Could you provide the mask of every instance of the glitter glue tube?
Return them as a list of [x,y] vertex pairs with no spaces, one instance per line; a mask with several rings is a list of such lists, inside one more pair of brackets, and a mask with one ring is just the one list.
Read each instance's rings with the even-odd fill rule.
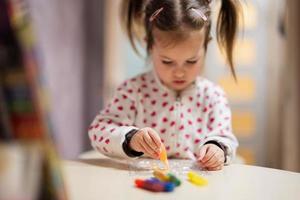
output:
[[163,182],[156,178],[153,177],[147,180],[155,184],[162,184],[164,187],[164,191],[166,192],[170,192],[174,190],[175,186],[176,185],[172,182]]
[[154,170],[153,173],[154,176],[158,179],[162,181],[167,182],[169,181],[169,176],[168,176],[160,170]]
[[161,181],[166,182],[171,182],[175,184],[175,186],[179,186],[181,183],[181,182],[176,176],[171,173],[166,174],[163,172],[159,170],[154,170],[153,175],[158,179]]
[[171,173],[168,173],[167,176],[169,177],[169,181],[175,184],[175,186],[179,186],[181,183],[181,182],[176,176]]
[[167,170],[169,170],[169,165],[167,155],[166,150],[164,145],[162,145],[162,147],[161,151],[159,155],[160,160],[164,163]]
[[188,171],[187,177],[188,175],[188,180],[192,183],[199,186],[204,186],[208,184],[208,181],[206,179],[194,172],[190,171],[189,173]]
[[170,192],[174,190],[175,186],[173,183],[167,182],[165,183],[160,181],[160,180],[154,178],[145,180],[137,179],[135,181],[136,187],[144,189],[155,192],[161,192],[165,191],[166,192]]

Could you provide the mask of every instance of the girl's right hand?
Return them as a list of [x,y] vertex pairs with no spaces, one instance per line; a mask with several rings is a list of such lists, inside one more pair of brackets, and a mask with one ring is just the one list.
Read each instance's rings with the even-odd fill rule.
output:
[[155,159],[159,159],[159,154],[161,150],[162,145],[161,140],[159,136],[156,131],[151,128],[146,127],[141,129],[136,133],[133,136],[130,141],[129,146],[134,150],[138,152],[142,152],[151,157]]

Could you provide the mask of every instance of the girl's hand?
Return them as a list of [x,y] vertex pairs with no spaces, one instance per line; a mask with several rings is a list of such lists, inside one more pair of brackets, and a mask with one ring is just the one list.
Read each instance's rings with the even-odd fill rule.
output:
[[146,128],[148,127],[140,129],[136,134],[133,135],[133,136],[130,141],[129,147],[138,152],[142,152],[146,154],[155,159],[158,159],[161,148],[162,143],[160,138],[156,131],[151,128]]
[[223,168],[225,159],[224,151],[216,145],[214,144],[205,144],[200,150],[200,154],[198,160],[199,163],[201,167],[205,168],[208,170],[217,171],[215,170],[220,170]]

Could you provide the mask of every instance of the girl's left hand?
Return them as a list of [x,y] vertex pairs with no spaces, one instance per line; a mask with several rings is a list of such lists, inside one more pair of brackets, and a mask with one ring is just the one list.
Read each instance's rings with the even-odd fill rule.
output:
[[205,168],[212,171],[220,170],[223,168],[225,159],[224,151],[216,145],[214,144],[207,144],[203,146],[202,146],[200,150],[200,154],[198,158],[198,161],[201,167]]

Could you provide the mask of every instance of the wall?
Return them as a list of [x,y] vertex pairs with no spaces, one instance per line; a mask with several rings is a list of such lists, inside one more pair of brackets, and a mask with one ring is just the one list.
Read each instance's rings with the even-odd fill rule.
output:
[[82,26],[83,14],[83,10],[82,1],[78,0],[28,0],[30,7],[36,33],[40,48],[40,53],[42,64],[45,70],[45,77],[49,87],[49,93],[52,109],[51,117],[53,122],[54,137],[59,151],[64,158],[75,158],[80,152],[83,147],[82,138],[82,134],[84,129],[83,118],[83,65],[84,61],[83,42],[83,30]]

